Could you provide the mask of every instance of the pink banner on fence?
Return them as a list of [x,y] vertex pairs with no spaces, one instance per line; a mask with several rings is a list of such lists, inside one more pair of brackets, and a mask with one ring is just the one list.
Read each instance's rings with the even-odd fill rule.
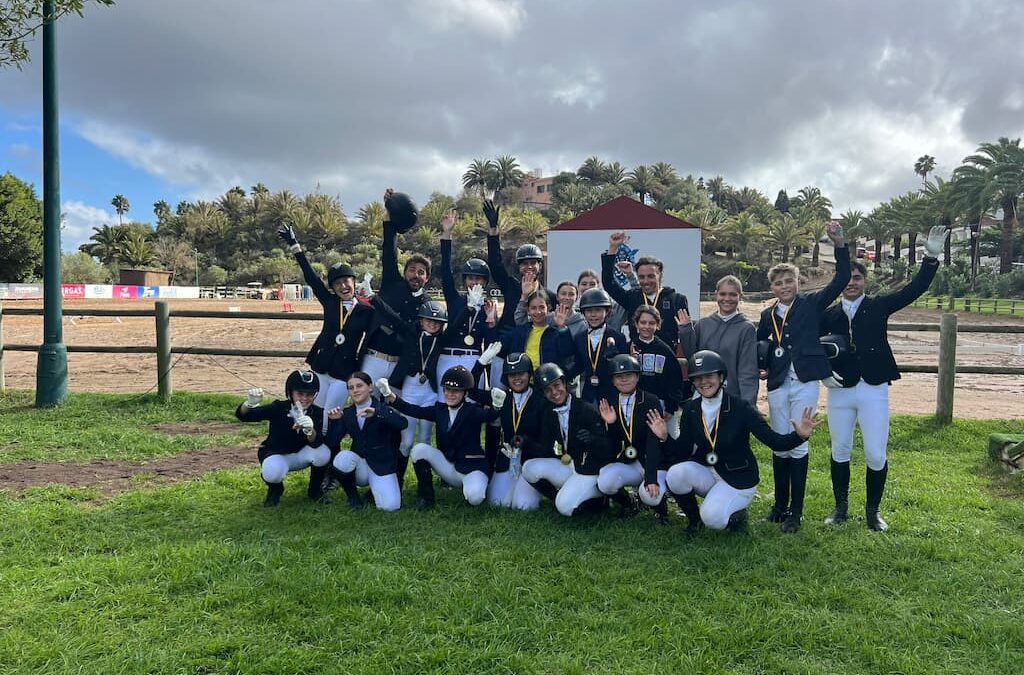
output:
[[134,285],[114,285],[113,290],[113,297],[116,299],[136,299],[138,296],[138,286]]
[[84,299],[86,295],[85,284],[62,284],[62,293],[63,299]]

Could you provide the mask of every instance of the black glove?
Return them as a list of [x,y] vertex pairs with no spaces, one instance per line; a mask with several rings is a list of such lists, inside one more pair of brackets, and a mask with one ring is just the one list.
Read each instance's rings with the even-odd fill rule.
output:
[[281,225],[277,232],[279,236],[287,245],[292,246],[298,244],[293,227],[289,224],[286,223]]
[[579,429],[576,434],[576,440],[580,443],[587,445],[591,444],[592,439],[592,435],[589,430],[585,429]]
[[491,200],[485,200],[483,204],[483,212],[489,224],[490,228],[495,229],[498,227],[500,211],[500,206],[496,207]]
[[757,341],[756,348],[758,368],[761,370],[768,370],[768,360],[770,345],[768,341],[763,340],[761,341]]

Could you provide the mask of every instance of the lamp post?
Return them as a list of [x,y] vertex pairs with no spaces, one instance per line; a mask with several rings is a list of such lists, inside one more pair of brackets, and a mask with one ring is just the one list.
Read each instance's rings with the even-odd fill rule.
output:
[[43,243],[44,317],[43,343],[38,351],[36,383],[36,407],[51,407],[63,403],[68,393],[67,351],[62,334],[62,294],[61,279],[59,135],[56,35],[56,13],[54,0],[46,0],[43,5],[44,14],[42,59],[43,82],[43,178],[44,216]]
[[198,289],[199,286],[199,252],[197,248],[194,248],[195,260],[195,284]]

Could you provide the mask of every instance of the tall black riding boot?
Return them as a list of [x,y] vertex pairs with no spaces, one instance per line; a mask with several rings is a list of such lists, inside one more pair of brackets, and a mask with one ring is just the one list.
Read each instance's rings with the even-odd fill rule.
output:
[[825,520],[825,524],[836,525],[846,522],[848,518],[848,495],[850,480],[850,462],[838,462],[832,458],[830,468],[835,504],[835,509]]
[[396,475],[399,486],[399,493],[404,489],[404,481],[409,461],[409,457],[403,454],[399,451],[395,450]]
[[653,509],[656,524],[665,526],[669,524],[668,517],[668,509],[667,498],[663,498]]
[[688,519],[688,525],[685,532],[690,535],[695,534],[704,527],[700,515],[699,507],[694,491],[684,494],[674,495],[681,509]]
[[532,487],[545,497],[551,501],[554,502],[557,496],[558,489],[546,479],[540,479],[535,483],[531,483]]
[[880,502],[884,492],[888,469],[887,462],[881,470],[875,471],[868,467],[866,473],[866,521],[869,528],[875,531],[884,532],[888,529],[888,525],[879,512]]
[[324,485],[327,474],[327,465],[323,466],[310,465],[310,471],[309,482],[307,492],[309,499],[323,503],[330,503],[330,498],[324,493]]
[[359,509],[363,508],[363,501],[358,491],[354,472],[344,473],[332,467],[332,474],[339,482],[347,497],[348,505],[353,509]]
[[425,510],[432,509],[435,505],[435,495],[434,491],[432,467],[426,460],[420,460],[413,463],[414,472],[417,479],[417,491],[418,497],[416,508],[420,510]]
[[789,508],[790,492],[790,478],[791,460],[786,457],[780,457],[774,454],[772,456],[775,503],[764,519],[769,522],[779,523],[783,521]]
[[284,492],[284,485],[282,481],[278,483],[266,483],[268,488],[264,503],[264,507],[274,507],[278,505]]
[[786,533],[795,533],[799,531],[801,524],[808,470],[808,455],[803,458],[790,458],[790,470],[791,500],[789,510],[781,527],[782,531]]
[[485,442],[484,446],[486,459],[489,467],[494,467],[501,444],[501,440],[502,434],[500,426],[493,426],[489,424],[485,426]]
[[620,518],[626,518],[636,513],[637,509],[636,498],[630,494],[623,488],[613,495],[610,496],[611,500],[615,502],[619,507],[617,515]]

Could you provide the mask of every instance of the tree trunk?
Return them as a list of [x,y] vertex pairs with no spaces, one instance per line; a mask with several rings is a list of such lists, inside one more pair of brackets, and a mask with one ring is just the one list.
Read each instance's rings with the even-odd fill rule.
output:
[[893,240],[893,260],[900,260],[900,252],[902,241],[902,234],[895,234]]
[[916,244],[918,233],[916,232],[910,232],[908,235],[908,262],[910,266],[916,266]]
[[951,263],[951,243],[952,235],[951,231],[952,227],[952,219],[948,216],[943,216],[941,225],[946,228],[949,233],[944,244],[944,264],[948,267]]
[[783,245],[782,250],[782,260],[786,262],[789,258],[789,246],[787,245]]
[[881,265],[882,245],[882,239],[876,239],[874,245],[875,255],[874,264],[874,268],[877,272]]
[[1014,227],[1017,223],[1016,199],[1012,197],[1007,197],[1002,200],[1003,220],[1001,233],[1000,256],[1000,274],[1006,274],[1010,272],[1012,268],[1013,236]]
[[819,254],[820,244],[817,242],[815,242],[812,253],[811,267],[818,267],[819,261]]

